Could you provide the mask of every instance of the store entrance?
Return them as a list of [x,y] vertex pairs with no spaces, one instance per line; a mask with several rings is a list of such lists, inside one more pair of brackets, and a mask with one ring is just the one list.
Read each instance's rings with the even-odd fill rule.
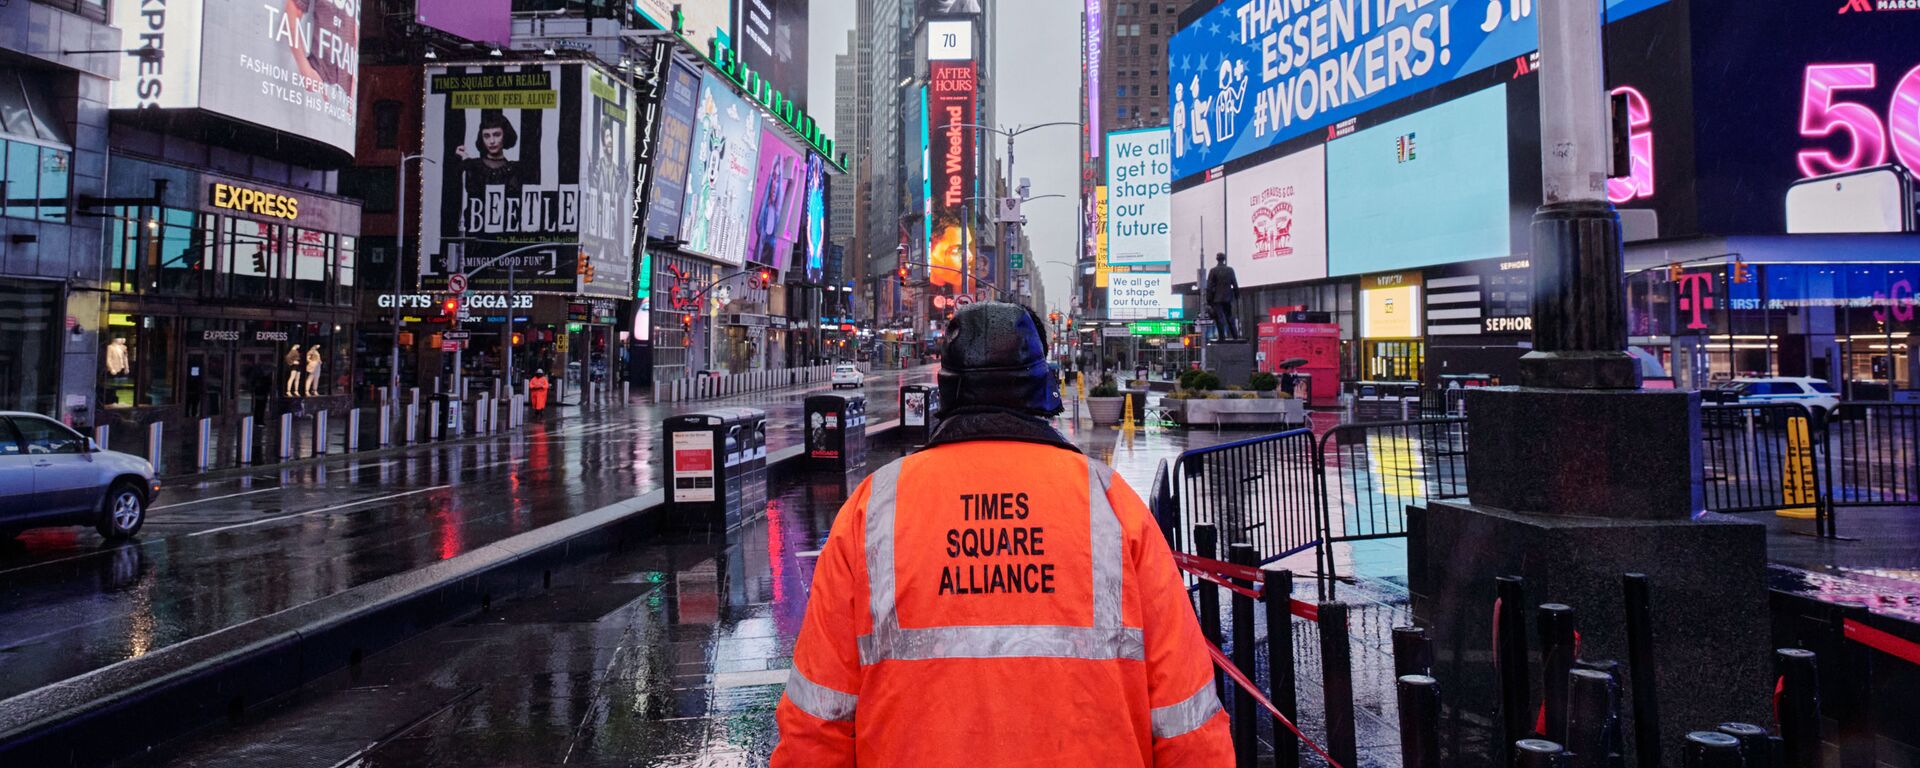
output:
[[1424,340],[1365,340],[1363,347],[1363,379],[1369,381],[1420,381],[1424,362]]
[[191,351],[188,355],[183,404],[187,418],[214,417],[224,415],[231,404],[230,351],[215,348]]
[[276,373],[280,365],[280,354],[272,348],[241,349],[236,356],[236,399],[238,415],[254,415],[257,421],[264,420],[268,413],[270,401],[275,390]]

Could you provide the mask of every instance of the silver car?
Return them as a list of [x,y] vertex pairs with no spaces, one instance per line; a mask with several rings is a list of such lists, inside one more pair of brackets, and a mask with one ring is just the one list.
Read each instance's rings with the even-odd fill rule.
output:
[[0,411],[0,536],[8,537],[27,528],[89,524],[110,541],[134,536],[144,523],[147,510],[160,489],[151,464],[140,457],[100,449],[92,440],[54,420],[38,414]]

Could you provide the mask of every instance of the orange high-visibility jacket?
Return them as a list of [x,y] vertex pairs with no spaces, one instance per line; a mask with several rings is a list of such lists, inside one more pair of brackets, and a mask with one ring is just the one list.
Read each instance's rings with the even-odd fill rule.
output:
[[937,446],[886,466],[867,479],[842,508],[817,563],[804,622],[777,717],[781,738],[772,760],[773,766],[1102,766],[1229,766],[1233,760],[1226,715],[1219,705],[1204,639],[1168,547],[1139,497],[1103,463],[1059,447],[1013,441],[979,441]]

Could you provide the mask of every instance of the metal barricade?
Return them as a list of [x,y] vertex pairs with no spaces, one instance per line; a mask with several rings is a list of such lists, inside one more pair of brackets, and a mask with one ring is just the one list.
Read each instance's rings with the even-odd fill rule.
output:
[[1703,500],[1705,509],[1726,513],[1772,511],[1794,508],[1820,508],[1822,479],[1812,458],[1819,426],[1812,411],[1797,403],[1701,405],[1701,435]]
[[1467,420],[1459,417],[1449,418],[1337,425],[1321,437],[1315,452],[1321,502],[1318,561],[1322,575],[1331,582],[1337,572],[1330,547],[1335,543],[1406,537],[1407,533],[1407,506],[1423,506],[1430,501],[1467,497]]
[[1818,443],[1826,455],[1822,463],[1825,475],[1821,480],[1831,507],[1854,506],[1920,506],[1920,403],[1853,402],[1840,404],[1827,421],[1825,438]]
[[1155,513],[1174,550],[1193,553],[1192,529],[1197,525],[1215,525],[1226,543],[1250,543],[1269,562],[1314,548],[1320,545],[1318,487],[1314,436],[1309,429],[1298,430],[1186,451],[1173,461],[1163,482],[1156,480]]

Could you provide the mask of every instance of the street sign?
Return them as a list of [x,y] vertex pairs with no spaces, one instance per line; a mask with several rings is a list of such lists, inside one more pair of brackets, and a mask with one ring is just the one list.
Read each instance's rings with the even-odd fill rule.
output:
[[1102,328],[1102,336],[1109,338],[1124,338],[1131,335],[1130,330],[1127,326],[1115,325],[1117,326],[1106,326]]
[[465,274],[456,273],[449,276],[447,280],[447,289],[449,293],[456,295],[463,294],[467,289],[467,278]]
[[447,353],[451,353],[459,351],[462,347],[462,342],[443,338],[441,348],[442,352]]
[[1025,260],[1024,253],[1009,253],[1009,268],[1012,270],[1019,270],[1024,269]]
[[462,330],[449,330],[442,333],[443,340],[452,341],[468,341],[471,337],[471,332]]
[[1167,321],[1145,321],[1130,323],[1128,329],[1133,336],[1181,336],[1182,322],[1175,320]]

